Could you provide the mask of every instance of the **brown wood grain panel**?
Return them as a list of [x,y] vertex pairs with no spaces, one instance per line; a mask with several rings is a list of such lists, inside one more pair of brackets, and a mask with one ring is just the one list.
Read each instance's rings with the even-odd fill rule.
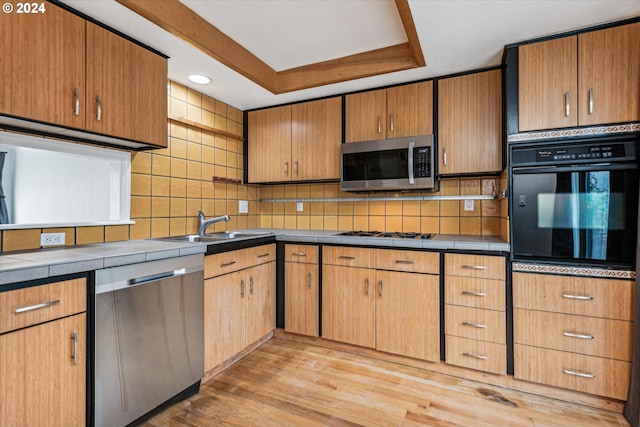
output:
[[402,250],[375,249],[375,265],[377,269],[407,272],[439,274],[439,253],[433,252],[429,252]]
[[506,345],[470,339],[447,335],[445,351],[446,353],[446,363],[502,375],[506,373]]
[[318,246],[312,245],[285,244],[285,262],[293,262],[306,263],[317,264],[319,261],[319,251]]
[[445,305],[445,333],[448,335],[502,344],[506,344],[506,317],[505,312],[466,307],[449,305]]
[[276,325],[276,291],[275,287],[276,271],[275,262],[270,262],[249,268],[245,272],[245,288],[246,311],[245,342],[243,348],[257,341],[274,330]]
[[416,83],[398,86],[387,89],[387,138],[396,138],[430,134],[433,134],[433,81]]
[[[629,362],[615,360],[522,345],[514,344],[514,374],[515,378],[526,380],[621,400],[626,400],[631,367]],[[594,378],[580,376],[575,374],[583,374]]]
[[248,166],[249,182],[253,183],[286,181],[290,180],[293,172],[293,166],[291,162],[291,106],[284,106],[248,112]]
[[373,268],[375,267],[376,252],[375,249],[340,246],[323,246],[322,261],[323,265],[337,265],[354,267]]
[[276,247],[275,243],[271,243],[273,244],[264,245],[248,248],[246,250],[246,266],[249,267],[275,261],[276,255]]
[[319,268],[317,264],[293,262],[285,261],[285,330],[288,332],[317,337],[319,334]]
[[345,142],[349,143],[353,142],[368,141],[386,138],[387,121],[386,96],[386,90],[382,89],[354,94],[346,95],[345,100]]
[[506,303],[506,285],[504,281],[500,280],[471,278],[447,275],[445,278],[445,302],[449,304],[501,311],[505,311]]
[[502,77],[501,70],[494,70],[438,80],[438,137],[440,174],[448,174],[495,172],[502,170]]
[[[0,333],[13,330],[86,311],[86,279],[79,278],[70,280],[4,292],[0,292]],[[47,303],[52,303],[43,307],[17,313],[14,311]]]
[[468,254],[451,254],[447,253],[445,256],[445,274],[450,275],[500,280],[505,280],[506,269],[505,258],[497,256],[472,255]]
[[241,250],[230,251],[212,255],[205,256],[204,277],[209,278],[218,276],[243,269],[247,266],[247,249],[239,249]]
[[[515,272],[513,276],[513,301],[514,308],[520,308],[553,312],[631,321],[632,320],[635,297],[635,282],[628,280],[608,279],[542,274],[535,274]],[[569,298],[577,297],[585,299]]]

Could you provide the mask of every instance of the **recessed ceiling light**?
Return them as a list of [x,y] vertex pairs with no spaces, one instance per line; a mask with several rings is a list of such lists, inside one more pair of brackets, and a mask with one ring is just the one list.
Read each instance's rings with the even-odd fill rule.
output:
[[199,84],[208,84],[212,81],[209,77],[202,75],[196,74],[192,74],[188,76],[188,79],[192,82]]

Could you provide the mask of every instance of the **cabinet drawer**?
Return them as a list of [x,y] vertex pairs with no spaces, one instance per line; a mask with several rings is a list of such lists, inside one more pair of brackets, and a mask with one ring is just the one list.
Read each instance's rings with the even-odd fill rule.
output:
[[626,321],[615,320],[520,309],[514,309],[514,342],[516,343],[608,358],[626,361],[630,361],[632,354],[632,339],[633,323]]
[[449,305],[445,305],[445,334],[450,335],[502,344],[506,344],[506,320],[504,312],[465,307]]
[[376,268],[381,269],[394,271],[426,273],[435,274],[439,274],[439,254],[434,252],[426,252],[403,250],[391,250],[379,249],[375,251],[375,262]]
[[446,335],[446,363],[503,375],[506,373],[506,345],[493,343],[457,337]]
[[249,267],[262,264],[276,260],[276,248],[275,244],[267,244],[269,245],[264,245],[246,249],[246,267]]
[[506,306],[505,293],[505,282],[500,280],[472,278],[468,278],[459,276],[445,276],[445,302],[449,304],[487,309],[499,311],[504,311]]
[[514,347],[514,377],[516,378],[617,399],[626,401],[630,376],[631,364],[627,362],[529,346],[517,344]]
[[375,264],[375,250],[366,248],[343,247],[337,246],[324,246],[323,251],[322,259],[324,265],[333,265],[357,267],[370,268],[374,268]]
[[318,255],[318,246],[307,245],[285,244],[285,262],[296,262],[317,264],[319,260]]
[[514,307],[536,310],[624,320],[632,320],[635,293],[634,291],[635,285],[634,281],[625,280],[592,278],[569,276],[562,276],[543,274],[513,273],[513,291]]
[[5,332],[86,311],[86,278],[79,278],[70,280],[4,292],[0,292],[0,334]]
[[238,250],[232,251],[206,256],[205,257],[204,277],[209,278],[218,276],[243,269],[246,267],[246,249],[242,249]]
[[471,255],[467,254],[445,254],[445,271],[446,275],[451,275],[469,277],[484,278],[500,280],[505,280],[505,258],[496,256]]

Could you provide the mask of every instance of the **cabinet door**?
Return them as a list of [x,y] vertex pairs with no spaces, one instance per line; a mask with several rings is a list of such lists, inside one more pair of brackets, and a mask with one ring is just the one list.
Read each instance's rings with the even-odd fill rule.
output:
[[[0,426],[84,426],[86,422],[86,337],[86,317],[84,313],[8,333],[0,336],[0,396]],[[73,332],[77,332],[77,352],[74,358]]]
[[502,171],[502,86],[500,69],[441,80],[438,82],[439,112],[438,143],[440,148],[439,163],[440,174],[459,174],[493,172]]
[[249,112],[248,117],[248,168],[249,182],[253,183],[286,181],[291,180],[293,169],[291,162],[291,105]]
[[345,143],[385,139],[387,126],[386,119],[386,90],[381,90],[369,91],[345,96]]
[[246,338],[245,347],[252,344],[271,332],[275,329],[276,302],[275,297],[275,261],[264,264],[247,269],[245,277],[246,313]]
[[560,128],[576,126],[578,122],[577,64],[577,37],[574,36],[520,46],[518,50],[519,84],[519,128],[521,132],[534,130]]
[[440,358],[439,276],[420,274],[383,271],[377,271],[376,294],[376,349],[378,350],[425,360],[436,361]]
[[318,265],[290,262],[285,262],[285,331],[304,335],[317,337],[319,334],[319,299],[318,276]]
[[342,140],[342,102],[340,97],[296,104],[292,106],[292,137],[291,154],[293,165],[292,180],[303,180],[340,179],[340,148]]
[[579,125],[590,125],[636,121],[640,120],[640,48],[640,23],[625,25],[578,35],[578,51]]
[[245,346],[245,296],[246,288],[244,278],[244,271],[224,275],[211,279],[205,280],[204,293],[204,322],[205,368],[205,372],[210,370],[240,352]]
[[429,134],[433,134],[433,81],[398,86],[387,89],[387,138],[396,138]]
[[0,46],[2,53],[0,64],[0,113],[76,128],[84,128],[85,64],[85,20],[49,3],[45,3],[46,12],[33,14],[0,13]]
[[374,301],[375,270],[358,268],[335,266],[323,266],[322,312],[322,336],[328,339],[373,348],[375,344],[374,327],[375,318]]

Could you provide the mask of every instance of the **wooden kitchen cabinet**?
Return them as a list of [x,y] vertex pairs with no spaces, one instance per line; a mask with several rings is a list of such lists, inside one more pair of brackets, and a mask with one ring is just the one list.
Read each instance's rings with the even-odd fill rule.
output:
[[519,131],[525,131],[616,123],[640,121],[640,82],[637,77],[640,73],[640,56],[637,51],[637,42],[640,37],[640,22],[626,25],[588,32],[573,36],[520,46],[518,50],[518,99]]
[[433,107],[433,81],[428,81],[347,95],[345,99],[345,143],[405,137],[429,134],[433,133],[432,111]]
[[611,279],[514,272],[513,279],[514,378],[527,380],[621,400],[626,400],[631,368],[633,316],[635,281]]
[[[0,425],[5,426],[84,426],[86,422],[86,279],[81,278],[56,283],[26,288],[0,293],[0,323],[9,330],[0,336]],[[50,304],[39,308],[32,307],[46,303]]]
[[275,243],[245,249],[205,256],[204,310],[204,323],[205,373],[240,353],[246,348],[275,330]]
[[315,337],[319,337],[319,280],[318,247],[309,245],[285,244],[285,331],[293,333]]
[[166,59],[126,39],[53,4],[45,2],[46,12],[35,14],[0,14],[0,33],[4,59],[0,65],[0,114],[42,122],[163,147],[167,147],[167,63]]
[[248,113],[248,154],[249,162],[248,169],[250,183],[293,181],[305,181],[339,179],[340,149],[342,134],[342,103],[340,97],[339,97],[253,111]]
[[469,174],[498,172],[502,170],[502,70],[493,70],[438,80],[438,120],[439,174]]

